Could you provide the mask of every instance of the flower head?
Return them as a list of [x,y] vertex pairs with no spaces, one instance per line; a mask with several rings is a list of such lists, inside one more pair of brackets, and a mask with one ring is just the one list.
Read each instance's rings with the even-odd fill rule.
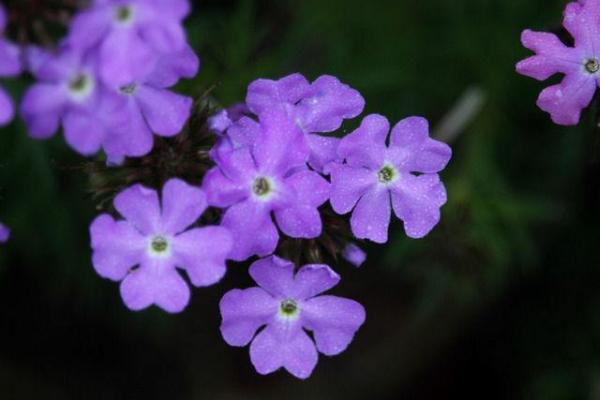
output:
[[178,312],[184,309],[190,299],[189,287],[177,271],[176,267],[184,269],[194,286],[207,286],[218,282],[225,273],[225,260],[232,246],[232,236],[224,227],[212,226],[189,229],[198,219],[207,207],[205,196],[202,190],[189,185],[179,179],[172,179],[165,184],[160,202],[157,192],[140,185],[135,185],[121,192],[114,200],[115,209],[126,219],[116,221],[108,214],[99,215],[90,227],[92,243],[94,268],[102,277],[121,282],[121,295],[126,305],[133,310],[140,310],[154,304],[169,312]]
[[260,117],[260,125],[256,124],[257,136],[251,145],[235,149],[219,151],[214,154],[217,166],[208,172],[204,179],[203,186],[207,194],[209,205],[226,208],[221,225],[230,229],[236,238],[231,257],[235,260],[242,261],[255,254],[263,256],[271,254],[277,246],[279,235],[271,217],[272,212],[279,227],[288,236],[298,238],[315,238],[321,234],[322,223],[318,208],[327,201],[329,194],[329,183],[317,173],[308,169],[306,163],[310,154],[304,142],[302,133],[283,111],[276,110],[263,113]]
[[79,13],[73,21],[69,41],[78,48],[86,50],[91,49],[98,49],[101,76],[106,82],[119,86],[126,85],[148,74],[154,67],[161,55],[177,53],[186,47],[186,37],[181,22],[189,12],[189,4],[187,0],[95,0],[90,8]]
[[[18,47],[4,38],[4,32],[7,21],[6,13],[3,6],[0,3],[0,77],[12,77],[21,73],[22,69],[20,58],[20,51]],[[0,126],[6,125],[8,123],[14,118],[14,105],[10,96],[0,87]]]
[[451,156],[451,149],[445,144],[429,138],[428,123],[424,118],[413,117],[402,120],[392,129],[389,145],[386,144],[390,126],[386,118],[379,115],[369,115],[362,122],[361,126],[354,132],[342,139],[337,152],[346,163],[335,163],[330,165],[332,186],[330,202],[333,208],[338,214],[345,214],[352,211],[351,223],[352,231],[357,238],[368,239],[380,243],[386,243],[388,236],[388,229],[392,208],[399,219],[403,220],[406,233],[409,237],[418,238],[425,236],[440,220],[440,208],[446,201],[446,191],[437,173],[444,169]]
[[101,149],[112,127],[119,125],[116,120],[115,111],[122,108],[122,100],[98,79],[95,57],[84,54],[68,46],[63,46],[55,53],[49,53],[31,47],[27,53],[32,74],[38,79],[25,93],[21,106],[21,113],[27,124],[29,133],[33,138],[46,138],[52,136],[62,123],[66,140],[75,150],[84,155],[93,155]]
[[[328,356],[336,355],[344,351],[353,339],[355,333],[365,321],[365,312],[363,306],[352,300],[329,295],[317,296],[338,284],[340,277],[326,265],[317,264],[305,265],[294,275],[294,264],[274,256],[254,262],[250,268],[250,275],[259,286],[242,290],[234,289],[225,294],[220,303],[222,319],[221,332],[228,345],[243,347],[250,343],[250,355],[252,364],[260,374],[269,374],[282,367],[298,378],[304,379],[310,376],[318,360],[318,351]],[[314,341],[309,337],[306,331],[312,331]]]
[[600,82],[600,0],[589,0],[569,3],[564,12],[563,25],[574,39],[574,47],[568,47],[553,33],[524,30],[521,38],[523,45],[536,54],[518,63],[515,69],[521,74],[540,80],[545,80],[557,73],[563,74],[564,78],[561,83],[548,87],[542,91],[538,98],[537,103],[540,108],[550,114],[553,121],[561,125],[574,125],[579,122],[581,111],[589,105]]
[[[318,134],[332,132],[340,128],[344,120],[353,118],[359,115],[364,107],[364,100],[358,91],[339,81],[335,76],[323,75],[312,83],[300,74],[293,74],[277,80],[259,79],[249,85],[246,100],[247,111],[242,114],[246,115],[251,114],[259,115],[269,110],[278,109],[284,110],[287,115],[304,133],[304,139],[310,151],[308,161],[311,167],[320,173],[329,162],[336,160],[336,151],[339,139],[335,137]],[[247,122],[238,115],[237,119],[228,120],[224,118],[228,115],[220,113],[213,119],[214,123],[220,125],[222,130],[229,128],[226,137],[230,140],[233,147],[244,145],[253,140],[252,131],[247,130]],[[242,142],[237,142],[240,130],[244,133]]]

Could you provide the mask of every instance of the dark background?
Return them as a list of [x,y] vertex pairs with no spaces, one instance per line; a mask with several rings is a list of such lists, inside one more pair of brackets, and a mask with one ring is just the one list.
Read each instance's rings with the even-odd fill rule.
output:
[[[399,222],[394,223],[390,242],[385,246],[369,246],[369,261],[359,270],[342,263],[335,267],[345,280],[332,292],[361,301],[367,309],[367,321],[346,353],[334,358],[322,357],[311,379],[301,382],[281,371],[266,377],[255,374],[246,349],[230,348],[219,335],[218,299],[228,288],[249,285],[244,268],[234,265],[221,285],[193,291],[192,303],[184,313],[172,317],[154,308],[136,314],[123,307],[116,284],[102,279],[92,270],[87,227],[96,214],[86,175],[77,169],[85,160],[68,149],[60,137],[43,143],[28,139],[21,120],[0,131],[0,219],[13,227],[13,239],[0,249],[0,399],[397,399],[439,399],[477,396],[487,399],[600,399],[600,262],[598,231],[600,227],[598,132],[594,132],[594,112],[586,111],[578,127],[558,127],[534,103],[544,85],[514,73],[514,64],[530,53],[518,44],[521,29],[551,30],[559,26],[565,1],[447,0],[376,0],[228,1],[198,1],[187,24],[191,43],[202,58],[203,68],[196,79],[181,84],[180,90],[197,96],[215,84],[214,94],[224,105],[242,100],[249,82],[259,77],[277,78],[295,71],[313,78],[325,73],[333,74],[363,93],[369,112],[383,113],[394,122],[408,115],[425,115],[435,128],[465,93],[482,93],[486,100],[452,140],[454,159],[442,176],[450,193],[441,224],[425,240],[406,239]],[[27,77],[3,83],[18,97],[29,81]]]

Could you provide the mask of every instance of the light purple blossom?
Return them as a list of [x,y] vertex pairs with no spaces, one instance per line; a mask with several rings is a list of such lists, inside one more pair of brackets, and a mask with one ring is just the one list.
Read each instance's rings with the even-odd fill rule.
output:
[[191,9],[187,0],[95,0],[90,8],[79,13],[72,22],[69,40],[72,45],[85,50],[97,49],[100,62],[100,74],[105,82],[119,86],[126,85],[143,77],[153,70],[160,56],[179,52],[186,47],[186,36],[181,22],[188,14]]
[[210,226],[189,229],[198,219],[207,207],[204,191],[177,179],[171,179],[164,185],[161,202],[157,192],[138,184],[123,191],[114,200],[115,209],[126,219],[116,221],[108,214],[99,215],[90,227],[93,252],[93,266],[102,277],[121,282],[121,295],[126,305],[132,310],[140,310],[154,304],[168,312],[181,312],[189,302],[190,292],[186,283],[177,271],[175,267],[186,270],[192,284],[199,287],[211,285],[219,281],[226,272],[225,260],[232,246],[233,239],[227,229],[217,226]]
[[21,104],[21,113],[27,124],[29,133],[33,138],[44,139],[54,135],[62,123],[65,139],[75,150],[84,155],[93,155],[101,149],[111,129],[125,122],[117,119],[116,111],[122,109],[123,100],[115,93],[103,85],[97,76],[95,57],[84,55],[79,51],[65,45],[55,53],[49,53],[33,48],[27,52],[31,73],[39,80],[26,91]]
[[[4,38],[4,32],[7,22],[7,17],[3,6],[0,3],[0,77],[13,77],[18,75],[22,72],[22,67],[20,57],[20,51],[18,47]],[[15,113],[13,101],[7,92],[0,87],[0,126],[8,124],[13,118]]]
[[10,236],[10,229],[5,225],[1,223],[0,224],[0,243],[4,243],[7,242]]
[[[221,332],[226,342],[232,346],[244,347],[251,342],[250,351],[251,362],[260,374],[269,374],[282,367],[295,376],[302,379],[309,378],[318,360],[318,351],[328,356],[336,355],[344,351],[353,339],[356,332],[365,321],[365,310],[360,304],[352,300],[329,295],[317,296],[337,285],[341,278],[326,265],[305,265],[294,275],[294,264],[274,256],[254,262],[250,268],[250,274],[259,287],[252,287],[244,290],[234,289],[225,294],[220,303],[222,319]],[[314,338],[313,342],[306,331],[311,331]]]
[[224,135],[227,130],[236,122],[245,116],[251,115],[250,111],[245,103],[237,103],[230,107],[222,110],[209,118],[208,123],[210,131],[220,136]]
[[516,68],[519,73],[539,80],[545,80],[557,73],[564,74],[564,79],[558,84],[548,87],[542,91],[537,101],[537,105],[543,110],[549,113],[554,122],[561,125],[574,125],[579,122],[581,111],[589,105],[600,82],[600,0],[590,0],[569,3],[564,12],[563,25],[574,39],[574,47],[567,47],[554,33],[525,30],[521,38],[523,45],[536,54],[518,63]]
[[[250,112],[259,115],[263,112],[279,108],[285,110],[289,117],[305,134],[305,140],[310,150],[309,161],[310,166],[321,173],[327,164],[336,159],[336,151],[339,139],[335,137],[318,134],[332,132],[340,128],[344,120],[356,117],[361,113],[364,107],[364,100],[359,92],[344,84],[333,76],[323,75],[311,84],[302,74],[292,74],[276,81],[267,79],[259,79],[249,85],[246,101],[246,105]],[[233,134],[228,130],[225,138],[230,141],[220,144],[230,147],[239,147],[245,145],[253,140],[252,131],[244,131],[243,141],[239,142],[235,135],[248,126],[236,127],[237,122],[243,122],[243,117],[237,120],[227,118],[227,112],[222,112],[214,117],[213,124],[217,130],[238,129]],[[242,114],[247,115],[248,111]]]
[[403,221],[406,234],[413,238],[422,238],[440,221],[440,208],[446,201],[446,191],[437,173],[444,169],[451,157],[451,148],[445,144],[429,138],[429,129],[427,120],[419,117],[413,117],[402,120],[392,130],[389,145],[386,145],[390,126],[386,118],[379,115],[368,115],[362,122],[361,127],[341,140],[338,150],[339,157],[345,160],[344,164],[337,163],[330,166],[332,187],[330,201],[333,208],[338,214],[345,214],[352,211],[351,224],[352,231],[357,238],[371,240],[378,243],[386,243],[388,236],[388,230],[392,207],[398,218]]
[[258,136],[251,146],[225,151],[221,151],[214,155],[217,166],[206,174],[203,184],[210,205],[226,209],[221,225],[229,228],[236,238],[231,255],[232,260],[242,261],[253,255],[265,256],[271,254],[276,248],[279,238],[279,234],[271,216],[273,214],[281,231],[292,238],[314,238],[320,236],[322,229],[322,223],[318,208],[329,198],[329,184],[323,177],[307,168],[306,164],[309,154],[301,132],[285,113],[279,110],[264,112],[260,117]]
[[[117,89],[119,96],[124,100],[122,108],[118,112],[117,120],[126,122],[115,126],[112,130],[105,143],[105,150],[110,159],[116,159],[126,156],[132,156],[137,157],[146,155],[151,151],[154,141],[154,134],[165,137],[171,137],[177,135],[182,130],[192,111],[193,100],[189,97],[178,94],[167,89],[174,84],[172,73],[164,74],[165,70],[162,65],[157,65],[158,69],[141,79],[132,82]],[[193,61],[187,58],[188,63]]]

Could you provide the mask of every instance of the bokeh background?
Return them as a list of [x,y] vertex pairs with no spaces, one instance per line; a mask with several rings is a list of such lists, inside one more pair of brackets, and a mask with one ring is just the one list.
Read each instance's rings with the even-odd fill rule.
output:
[[[564,0],[507,1],[503,0],[296,0],[198,0],[188,23],[190,41],[204,62],[198,78],[180,85],[180,89],[195,96],[214,86],[213,95],[224,105],[242,100],[249,82],[259,77],[277,78],[295,71],[313,78],[328,72],[361,91],[367,102],[367,113],[378,112],[395,121],[409,115],[427,115],[439,136],[451,142],[455,157],[442,175],[450,194],[442,222],[428,238],[417,241],[406,238],[398,221],[387,246],[368,246],[369,260],[360,270],[343,263],[335,267],[345,279],[333,292],[362,302],[368,310],[368,320],[346,353],[334,358],[322,357],[312,377],[303,383],[281,372],[263,378],[253,371],[246,349],[228,348],[219,335],[218,299],[226,289],[250,284],[243,268],[232,267],[222,284],[193,292],[192,303],[184,313],[174,316],[153,309],[133,314],[122,305],[116,284],[99,278],[92,270],[87,228],[96,213],[86,176],[79,168],[85,160],[67,149],[61,137],[41,143],[28,138],[21,120],[0,131],[0,218],[14,229],[11,242],[0,248],[0,398],[5,399],[389,399],[440,399],[476,396],[488,399],[600,399],[600,184],[599,151],[600,133],[594,130],[595,111],[585,112],[579,127],[557,127],[534,103],[542,84],[514,73],[514,63],[530,54],[518,44],[521,29],[553,30],[559,27]],[[17,97],[30,81],[26,78],[4,83]]]

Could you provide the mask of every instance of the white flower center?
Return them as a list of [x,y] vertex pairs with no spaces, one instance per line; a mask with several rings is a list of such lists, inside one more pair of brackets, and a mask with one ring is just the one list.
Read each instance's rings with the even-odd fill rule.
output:
[[278,313],[279,318],[285,320],[294,320],[299,317],[300,309],[298,305],[295,300],[291,299],[286,299],[281,301]]
[[588,73],[593,74],[597,73],[600,69],[600,61],[596,58],[590,58],[585,61],[584,66],[585,69]]
[[252,186],[252,191],[256,198],[263,200],[268,200],[274,192],[274,184],[273,180],[267,177],[258,177],[253,180]]
[[120,24],[125,25],[131,23],[134,18],[135,14],[134,9],[131,5],[119,5],[114,10],[114,20]]
[[80,73],[71,79],[68,84],[68,90],[71,97],[73,99],[76,101],[82,101],[86,99],[91,95],[95,88],[95,80],[89,75],[84,73]]
[[388,163],[386,163],[377,173],[378,180],[381,184],[388,185],[392,183],[398,179],[399,174],[395,167]]
[[155,257],[167,257],[170,255],[171,251],[170,245],[168,240],[165,236],[157,235],[150,238],[149,243],[148,249],[150,254]]

